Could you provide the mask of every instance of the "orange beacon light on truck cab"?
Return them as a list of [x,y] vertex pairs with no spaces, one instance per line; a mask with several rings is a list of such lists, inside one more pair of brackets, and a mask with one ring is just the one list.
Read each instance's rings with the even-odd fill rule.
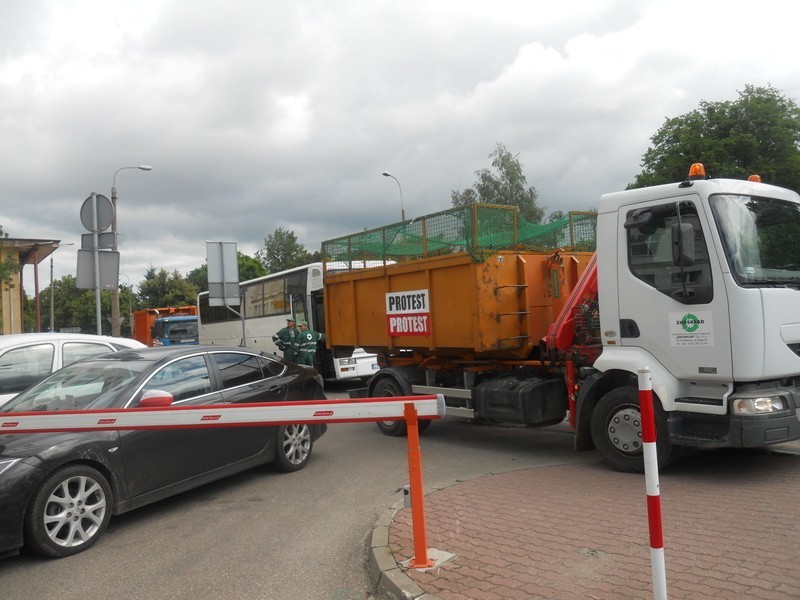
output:
[[701,163],[695,163],[691,165],[689,170],[688,179],[690,180],[707,179],[708,177],[704,165]]

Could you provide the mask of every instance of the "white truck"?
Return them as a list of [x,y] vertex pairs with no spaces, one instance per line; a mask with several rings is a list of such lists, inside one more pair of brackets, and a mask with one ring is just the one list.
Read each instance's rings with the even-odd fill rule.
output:
[[[379,355],[380,368],[364,393],[371,396],[442,393],[453,415],[544,426],[569,418],[578,450],[596,448],[608,464],[617,470],[640,471],[643,463],[636,372],[649,367],[655,395],[659,462],[667,465],[682,448],[757,447],[800,439],[800,195],[757,180],[708,179],[698,163],[683,182],[602,195],[598,205],[595,254],[589,261],[564,249],[533,267],[541,255],[519,249],[496,253],[447,280],[445,271],[456,273],[455,255],[444,253],[374,271],[376,276],[337,274],[325,281],[331,307],[352,307],[327,315],[330,347],[360,346]],[[411,291],[426,296],[425,332],[411,336],[379,330],[387,315],[387,298]],[[403,434],[403,423],[379,424],[389,436]],[[570,279],[563,271],[575,270],[580,264],[580,275]],[[461,311],[456,323],[450,316]]]

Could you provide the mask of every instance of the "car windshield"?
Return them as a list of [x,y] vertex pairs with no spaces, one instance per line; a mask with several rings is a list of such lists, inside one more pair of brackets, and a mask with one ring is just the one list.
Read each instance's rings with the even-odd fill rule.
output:
[[711,197],[711,205],[730,268],[736,281],[741,285],[749,287],[783,286],[800,287],[800,244],[796,243],[800,236],[800,204],[773,198],[727,194],[721,194]]
[[153,363],[146,361],[93,361],[89,360],[70,365],[58,371],[34,387],[22,393],[1,408],[1,412],[19,412],[98,409],[122,406],[128,397],[125,391],[131,382]]

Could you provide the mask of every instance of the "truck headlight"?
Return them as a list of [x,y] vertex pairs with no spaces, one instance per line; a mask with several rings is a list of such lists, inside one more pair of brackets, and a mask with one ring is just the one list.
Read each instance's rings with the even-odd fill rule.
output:
[[782,396],[770,396],[768,397],[744,398],[734,399],[732,405],[734,415],[757,415],[766,414],[788,410],[788,401]]
[[356,359],[354,358],[341,358],[340,360],[339,358],[340,365],[344,366],[347,365],[355,365],[356,363]]

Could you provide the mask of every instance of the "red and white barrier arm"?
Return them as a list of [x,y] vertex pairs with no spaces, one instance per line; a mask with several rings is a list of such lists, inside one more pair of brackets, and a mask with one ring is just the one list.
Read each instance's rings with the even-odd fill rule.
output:
[[242,404],[217,404],[213,405],[71,411],[0,413],[0,434],[116,430],[177,429],[262,426],[296,424],[364,422],[403,420],[405,404],[413,404],[420,419],[438,419],[445,415],[444,397],[440,395],[335,400],[294,401]]

